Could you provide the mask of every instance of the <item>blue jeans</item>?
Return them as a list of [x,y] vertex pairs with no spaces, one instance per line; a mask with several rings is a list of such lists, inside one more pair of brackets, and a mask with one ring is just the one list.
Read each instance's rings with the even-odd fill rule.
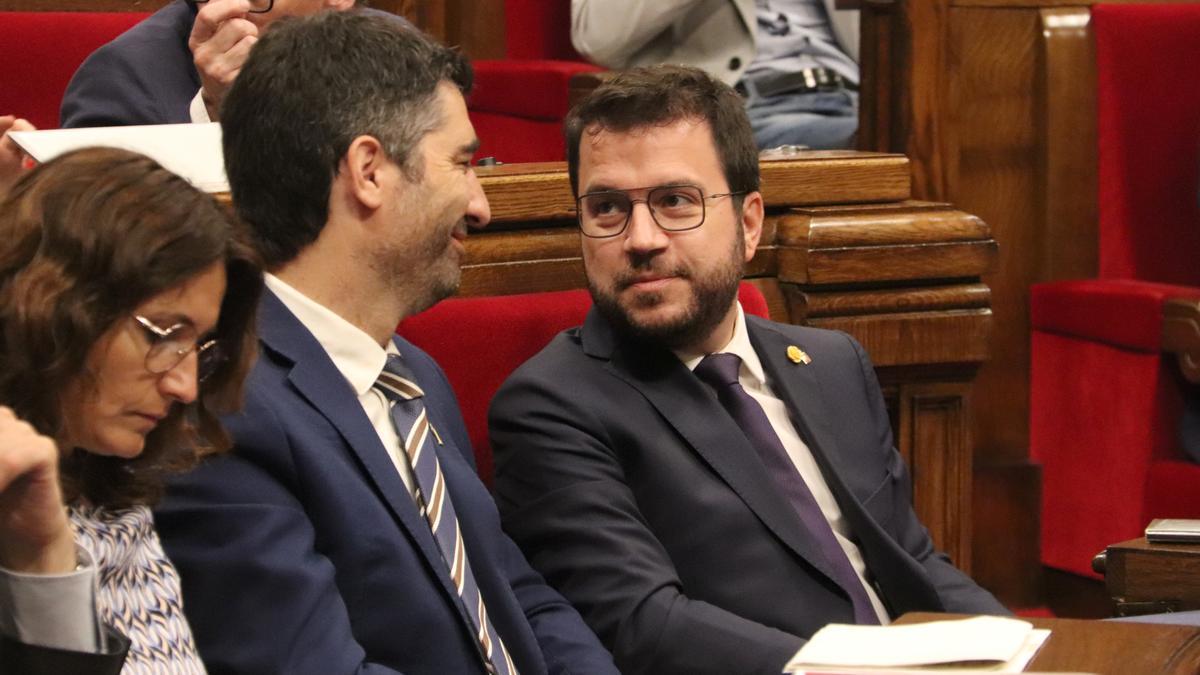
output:
[[852,148],[858,121],[858,92],[841,89],[833,91],[790,95],[784,94],[765,99],[753,99],[747,102],[747,111],[758,147],[764,149],[785,145],[803,145],[813,149],[833,149]]

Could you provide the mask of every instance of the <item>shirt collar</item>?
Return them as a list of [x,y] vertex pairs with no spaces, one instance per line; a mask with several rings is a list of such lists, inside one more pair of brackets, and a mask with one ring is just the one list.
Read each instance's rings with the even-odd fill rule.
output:
[[[742,378],[749,378],[751,383],[761,386],[765,383],[765,372],[749,338],[744,311],[739,301],[737,305],[737,312],[733,334],[729,342],[714,353],[729,353],[737,355],[743,361],[739,372]],[[676,356],[692,371],[707,354],[699,354],[682,351],[675,351]]]
[[383,368],[389,353],[399,353],[393,341],[389,340],[385,350],[366,333],[331,310],[312,299],[274,275],[267,272],[264,283],[312,334],[359,397],[371,389]]

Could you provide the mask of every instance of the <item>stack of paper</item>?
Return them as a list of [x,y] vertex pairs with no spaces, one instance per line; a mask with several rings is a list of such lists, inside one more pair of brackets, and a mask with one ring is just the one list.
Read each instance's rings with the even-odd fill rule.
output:
[[984,672],[1020,673],[1050,634],[1050,630],[1034,629],[1029,622],[999,617],[975,617],[967,619],[904,625],[868,626],[832,624],[820,630],[787,664],[785,671],[789,673],[827,673],[906,672],[935,667],[942,673],[950,666]]
[[120,148],[141,153],[153,158],[165,168],[185,178],[199,189],[212,193],[227,192],[229,188],[224,168],[221,141],[221,126],[217,123],[203,124],[181,124],[22,131],[9,132],[11,139],[36,161],[45,162],[68,151],[95,146]]

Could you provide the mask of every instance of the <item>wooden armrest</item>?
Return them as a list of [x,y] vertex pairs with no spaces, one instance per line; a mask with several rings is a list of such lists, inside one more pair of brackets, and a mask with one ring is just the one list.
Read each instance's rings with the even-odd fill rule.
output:
[[1176,355],[1182,373],[1189,382],[1200,383],[1200,298],[1174,298],[1166,301],[1163,306],[1162,341],[1163,351]]

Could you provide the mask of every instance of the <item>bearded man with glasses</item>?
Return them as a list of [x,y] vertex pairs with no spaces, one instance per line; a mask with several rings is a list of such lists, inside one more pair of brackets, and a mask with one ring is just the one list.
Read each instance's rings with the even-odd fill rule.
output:
[[[280,18],[306,16],[322,11],[345,11],[355,8],[359,0],[175,0],[89,56],[71,79],[64,95],[61,112],[61,124],[64,128],[219,121],[220,104],[256,41]],[[360,11],[395,16],[365,8]]]
[[493,400],[489,421],[496,461],[496,492],[504,527],[538,571],[571,601],[611,651],[622,673],[777,673],[807,638],[827,623],[884,623],[910,610],[1006,614],[1004,607],[936,551],[912,508],[906,467],[893,446],[887,413],[871,363],[856,341],[842,333],[777,323],[745,315],[736,297],[743,272],[761,242],[764,214],[754,139],[740,99],[730,87],[693,68],[664,66],[629,70],[597,89],[566,120],[569,175],[575,192],[585,272],[595,305],[582,327],[567,331],[512,375]]

